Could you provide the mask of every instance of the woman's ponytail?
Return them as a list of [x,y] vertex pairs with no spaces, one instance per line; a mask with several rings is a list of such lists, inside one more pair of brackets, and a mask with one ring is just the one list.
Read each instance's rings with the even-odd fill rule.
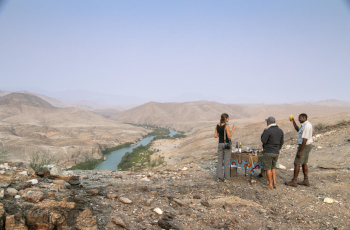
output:
[[228,114],[224,113],[221,115],[220,123],[225,123],[227,118],[229,117]]

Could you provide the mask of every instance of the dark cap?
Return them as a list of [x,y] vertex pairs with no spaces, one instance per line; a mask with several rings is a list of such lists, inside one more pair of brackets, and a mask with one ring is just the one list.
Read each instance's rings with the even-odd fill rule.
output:
[[265,119],[266,122],[271,123],[275,123],[275,118],[271,116],[267,119]]

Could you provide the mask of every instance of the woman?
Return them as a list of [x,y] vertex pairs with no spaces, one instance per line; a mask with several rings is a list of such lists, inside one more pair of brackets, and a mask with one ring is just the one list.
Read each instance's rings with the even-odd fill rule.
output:
[[[231,149],[226,149],[224,144],[229,143],[229,138],[230,140],[233,133],[233,132],[236,128],[235,124],[230,132],[228,124],[225,124],[229,121],[229,117],[228,114],[224,113],[221,116],[220,122],[221,123],[216,126],[215,133],[215,138],[219,137],[218,152],[218,159],[217,164],[216,175],[218,182],[221,180],[225,182],[226,182],[231,179],[230,176],[230,171]],[[224,160],[225,171],[224,173],[225,179],[224,181],[223,174],[222,166],[223,164],[223,158]],[[225,140],[224,135],[224,130],[226,134],[226,143],[224,143]]]

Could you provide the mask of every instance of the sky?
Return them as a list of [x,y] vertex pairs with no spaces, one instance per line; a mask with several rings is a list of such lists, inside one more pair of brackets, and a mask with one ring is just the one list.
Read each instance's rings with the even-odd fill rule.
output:
[[211,1],[203,0],[181,1],[148,0],[132,1],[111,0],[97,1],[93,0],[57,1],[38,0],[24,1],[15,0],[9,1],[0,0],[0,90],[25,90],[61,98],[68,95],[73,98],[78,95],[100,95],[127,98],[137,98],[143,101],[157,101],[161,102],[202,100],[217,101],[223,103],[287,103],[333,99],[350,101],[349,87],[350,83],[350,5],[348,0],[297,0],[291,1],[269,0],[257,0],[245,1],[231,0]]

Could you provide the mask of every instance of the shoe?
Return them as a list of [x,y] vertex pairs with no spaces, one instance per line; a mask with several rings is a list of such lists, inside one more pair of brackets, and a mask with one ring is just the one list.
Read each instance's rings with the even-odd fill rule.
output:
[[263,188],[272,189],[274,189],[274,186],[264,185],[263,184]]
[[275,184],[273,184],[273,188],[276,189],[277,187],[277,185]]
[[223,179],[219,178],[216,179],[216,180],[218,183],[223,182]]
[[295,178],[293,178],[292,181],[291,181],[287,183],[286,181],[285,185],[289,186],[296,187],[298,186],[297,179]]
[[310,187],[310,183],[309,183],[308,179],[304,179],[304,181],[298,183],[298,185],[302,185],[305,186]]

